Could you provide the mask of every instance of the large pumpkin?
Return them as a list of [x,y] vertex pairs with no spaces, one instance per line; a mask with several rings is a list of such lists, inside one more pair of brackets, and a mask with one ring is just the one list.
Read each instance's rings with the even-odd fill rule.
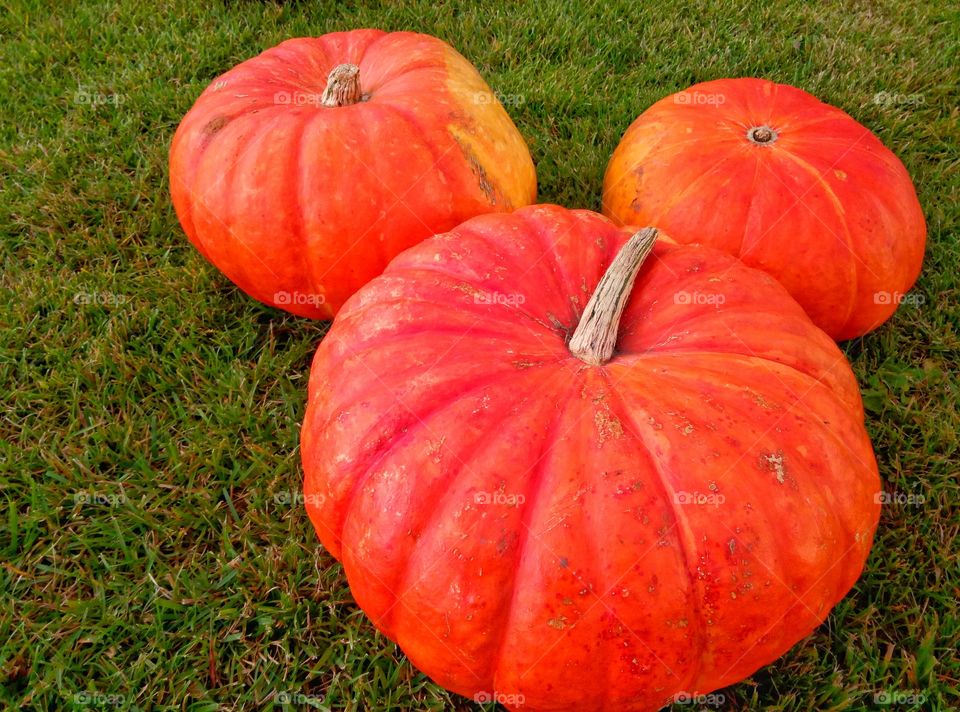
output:
[[469,62],[443,41],[419,33],[361,30],[286,41],[220,76],[203,92],[177,129],[170,151],[171,192],[178,217],[188,237],[205,256],[250,296],[307,317],[330,318],[356,289],[381,272],[391,257],[426,237],[482,213],[508,210],[534,202],[536,190],[534,166],[524,141],[488,86]]
[[397,642],[417,667],[451,691],[525,710],[654,710],[682,693],[703,694],[742,679],[810,633],[853,585],[865,562],[878,518],[878,475],[855,379],[843,355],[774,279],[710,248],[658,246],[629,286],[647,244],[644,232],[624,246],[624,234],[596,213],[536,205],[508,215],[481,216],[405,252],[345,305],[319,347],[312,369],[302,443],[307,511],[325,548],[341,561],[356,600],[380,630]]
[[682,243],[702,242],[729,252],[775,276],[801,304],[816,324],[837,340],[865,334],[890,317],[920,272],[926,236],[925,221],[910,178],[902,163],[870,131],[843,112],[794,87],[750,78],[709,81],[660,100],[637,118],[625,134],[605,171],[603,212],[620,224],[656,225]]

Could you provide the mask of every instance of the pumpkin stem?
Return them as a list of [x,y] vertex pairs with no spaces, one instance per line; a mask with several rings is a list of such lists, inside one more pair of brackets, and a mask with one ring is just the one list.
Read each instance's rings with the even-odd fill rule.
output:
[[326,87],[321,98],[321,104],[326,107],[340,107],[355,104],[362,100],[362,94],[360,86],[359,66],[352,64],[339,64],[329,74]]
[[748,139],[754,143],[761,145],[771,143],[776,141],[778,137],[778,133],[773,129],[768,126],[763,125],[750,128],[747,133]]
[[602,365],[612,358],[617,339],[621,317],[631,293],[637,275],[644,261],[651,251],[658,236],[657,228],[645,227],[634,234],[624,245],[615,257],[600,280],[583,313],[576,329],[568,344],[569,351],[579,359],[590,365]]

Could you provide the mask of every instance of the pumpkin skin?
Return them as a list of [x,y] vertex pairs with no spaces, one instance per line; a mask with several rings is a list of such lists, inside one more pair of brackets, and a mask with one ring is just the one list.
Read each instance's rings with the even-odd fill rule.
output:
[[[752,78],[707,81],[658,101],[632,123],[612,156],[604,179],[603,212],[619,224],[656,225],[681,243],[700,242],[727,251],[775,276],[805,309],[815,323],[836,339],[847,339],[868,333],[890,317],[920,274],[927,229],[913,185],[904,165],[867,129],[844,112],[795,87]],[[757,143],[747,136],[753,127],[767,127],[777,132],[768,143]]]
[[342,563],[355,599],[379,629],[434,681],[464,696],[495,695],[512,710],[655,710],[682,693],[704,693],[741,680],[810,633],[854,584],[865,562],[879,515],[879,479],[855,379],[842,353],[775,280],[724,253],[704,247],[658,245],[642,267],[621,322],[616,355],[605,365],[590,367],[570,354],[566,342],[600,277],[626,236],[597,213],[534,205],[509,214],[480,216],[403,253],[346,304],[319,346],[312,368],[301,441],[306,509],[324,547]]
[[[381,271],[393,256],[419,241],[481,213],[509,210],[535,201],[536,181],[531,155],[517,129],[475,68],[450,46],[435,38],[417,33],[361,30],[288,40],[220,76],[201,94],[178,128],[170,149],[171,195],[182,227],[198,250],[246,293],[264,302],[307,317],[329,319],[353,292]],[[331,108],[320,103],[331,69],[344,62],[358,65],[361,102]]]

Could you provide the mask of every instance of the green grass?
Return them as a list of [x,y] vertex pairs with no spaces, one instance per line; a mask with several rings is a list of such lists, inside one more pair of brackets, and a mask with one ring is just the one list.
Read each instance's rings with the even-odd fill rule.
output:
[[[536,157],[542,201],[598,209],[604,164],[630,121],[654,100],[699,80],[753,74],[798,85],[855,115],[900,156],[914,177],[930,228],[927,261],[916,291],[926,302],[902,307],[892,322],[847,348],[865,394],[870,428],[887,491],[923,496],[923,503],[887,505],[864,577],[818,631],[773,665],[724,692],[723,710],[873,710],[875,693],[922,694],[925,702],[886,708],[944,710],[960,707],[958,532],[958,372],[960,365],[957,76],[960,17],[943,2],[755,3],[749,8],[610,0],[570,13],[563,3],[524,2],[497,11],[439,2],[352,7],[327,3],[193,2],[40,3],[0,0],[0,230],[0,386],[0,708],[266,709],[290,693],[296,708],[363,710],[480,709],[433,685],[369,624],[353,603],[338,564],[322,551],[295,496],[302,481],[297,446],[310,358],[326,327],[262,306],[237,291],[186,242],[170,204],[166,173],[167,148],[176,124],[208,82],[234,64],[286,38],[366,26],[424,31],[446,39],[476,64],[496,91],[523,99],[508,108]],[[923,99],[875,103],[878,92]]]

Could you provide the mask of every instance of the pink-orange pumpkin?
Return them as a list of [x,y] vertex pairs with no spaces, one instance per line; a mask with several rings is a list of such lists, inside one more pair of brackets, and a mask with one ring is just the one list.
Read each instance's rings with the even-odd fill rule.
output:
[[878,518],[878,475],[855,379],[842,353],[773,278],[711,248],[659,245],[643,266],[631,291],[626,283],[612,291],[629,295],[612,359],[591,366],[567,344],[586,310],[588,321],[600,313],[587,303],[626,236],[598,214],[537,205],[507,215],[484,215],[406,251],[345,305],[318,349],[311,373],[302,444],[307,511],[323,544],[342,564],[356,600],[376,625],[436,682],[456,692],[526,710],[654,710],[683,693],[705,693],[742,679],[810,633],[852,586],[864,566]]
[[525,142],[487,85],[469,62],[443,41],[419,33],[362,30],[289,40],[226,72],[204,91],[179,125],[170,150],[171,192],[179,220],[192,243],[245,292],[262,301],[308,317],[330,318],[356,289],[381,272],[391,257],[426,237],[484,212],[507,211],[534,201],[536,190],[535,170]]
[[660,100],[637,118],[624,135],[605,171],[603,212],[619,224],[656,225],[681,243],[701,242],[729,252],[775,276],[801,304],[816,324],[836,339],[854,338],[875,328],[891,316],[920,273],[927,227],[911,180],[902,163],[869,130],[842,111],[799,89],[759,79],[745,78],[704,82]]

